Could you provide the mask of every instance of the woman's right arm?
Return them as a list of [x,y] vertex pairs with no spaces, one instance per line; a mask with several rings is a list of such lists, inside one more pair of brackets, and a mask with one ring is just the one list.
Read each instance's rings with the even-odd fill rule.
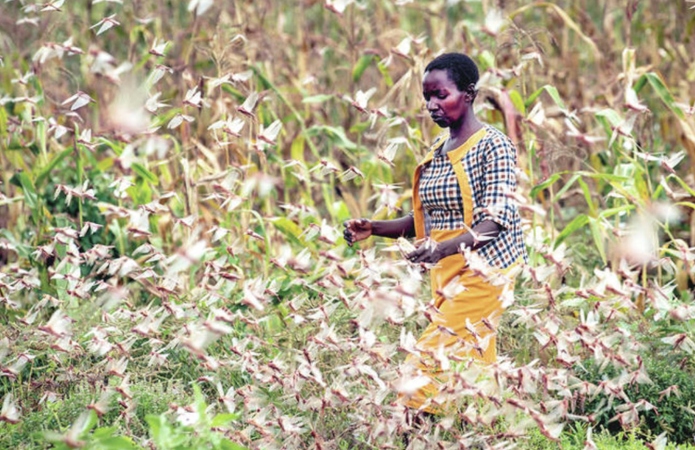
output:
[[405,216],[394,220],[376,221],[372,221],[372,234],[378,236],[391,238],[408,237],[415,237],[414,217],[410,214],[409,214]]
[[392,220],[374,221],[367,219],[352,219],[344,222],[345,229],[344,234],[345,239],[350,246],[356,242],[366,239],[372,235],[391,238],[408,237],[415,237],[415,231],[413,216],[410,214],[400,218]]

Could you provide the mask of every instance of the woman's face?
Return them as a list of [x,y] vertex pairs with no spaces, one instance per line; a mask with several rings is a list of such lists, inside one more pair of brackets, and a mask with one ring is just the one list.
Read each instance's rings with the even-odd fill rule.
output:
[[470,94],[459,90],[451,78],[446,70],[432,70],[424,74],[423,83],[423,95],[426,102],[427,109],[432,119],[439,127],[444,128],[460,126],[468,111],[472,100]]

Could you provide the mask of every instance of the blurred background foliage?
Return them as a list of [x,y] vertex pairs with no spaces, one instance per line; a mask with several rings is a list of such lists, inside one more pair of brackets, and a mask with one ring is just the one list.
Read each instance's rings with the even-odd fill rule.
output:
[[[623,121],[644,153],[693,152],[692,109],[692,15],[686,2],[665,2],[657,8],[646,2],[552,2],[355,2],[338,15],[320,2],[295,2],[271,7],[262,2],[214,5],[199,18],[189,11],[185,2],[108,2],[61,5],[61,11],[46,11],[32,19],[31,6],[14,1],[3,6],[3,87],[7,98],[41,96],[37,104],[5,102],[10,118],[30,108],[47,114],[67,109],[61,103],[79,90],[96,101],[91,108],[71,117],[56,116],[57,125],[90,130],[95,137],[116,131],[138,98],[121,110],[112,105],[121,90],[142,95],[160,93],[159,101],[172,105],[150,119],[161,137],[176,139],[178,153],[155,163],[137,151],[132,157],[156,176],[158,192],[182,188],[189,197],[201,192],[189,192],[177,166],[181,156],[192,162],[192,176],[200,178],[236,164],[247,174],[259,171],[282,180],[264,206],[267,213],[283,202],[318,205],[322,215],[335,221],[346,217],[332,206],[342,200],[351,216],[369,215],[375,208],[368,200],[376,194],[373,179],[385,185],[399,183],[399,202],[407,202],[407,187],[413,165],[439,131],[428,121],[419,92],[422,67],[440,51],[455,50],[472,54],[486,75],[479,104],[484,119],[507,130],[519,145],[523,167],[534,185],[561,171],[586,169],[598,173],[613,173],[622,161],[620,151],[591,136],[607,139]],[[5,195],[12,198],[10,179],[19,167],[44,168],[71,138],[38,140],[32,128],[11,134],[8,149],[35,146],[31,155],[18,151],[6,154]],[[236,109],[252,91],[260,94],[255,119],[247,120],[239,140],[207,131],[212,122],[240,116]],[[261,155],[253,151],[258,130],[278,119],[283,122],[276,146]],[[317,184],[288,175],[287,161],[295,160],[309,170],[322,163],[328,175]],[[565,222],[577,215],[578,189],[570,189],[559,202],[558,213]],[[43,45],[57,49],[70,37],[76,53],[43,61],[37,50]],[[637,88],[645,110],[631,117],[625,93],[628,86]],[[342,183],[331,177],[352,167],[359,169],[369,182]],[[119,23],[97,39],[89,27],[113,13]],[[358,91],[374,90],[364,113],[351,105]],[[182,103],[187,91],[199,87],[204,108]],[[196,119],[170,131],[164,126],[179,113]],[[163,65],[170,69],[156,85],[143,89],[152,73]],[[100,156],[107,146],[97,146],[87,168],[109,166]],[[168,42],[165,57],[148,52],[156,42]],[[546,104],[543,118],[529,115],[534,105]],[[10,207],[8,223],[15,223],[22,204]],[[660,82],[656,88],[640,78],[649,72]],[[606,193],[599,184],[592,192],[599,204]],[[33,69],[37,75],[22,83],[16,80]],[[548,86],[550,95],[537,95],[539,89]],[[123,145],[113,144],[112,159]],[[127,174],[136,169],[116,167]],[[635,51],[627,58],[624,49]]]

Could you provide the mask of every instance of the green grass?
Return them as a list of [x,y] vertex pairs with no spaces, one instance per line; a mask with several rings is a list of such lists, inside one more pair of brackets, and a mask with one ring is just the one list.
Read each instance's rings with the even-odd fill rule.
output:
[[[560,442],[554,442],[550,441],[539,432],[534,430],[526,439],[517,441],[519,445],[517,448],[525,450],[548,450],[560,448],[564,450],[583,450],[586,448],[587,436],[587,428],[584,426],[577,426],[563,432]],[[646,448],[645,444],[650,443],[654,439],[645,439],[634,433],[628,432],[621,432],[617,434],[612,434],[606,431],[598,432],[593,431],[591,438],[598,449],[603,450],[642,450]],[[671,450],[692,450],[695,446],[692,444],[677,444],[669,442],[666,446],[660,448]]]
[[[23,411],[22,420],[16,425],[0,424],[0,448],[30,449],[35,448],[51,448],[45,437],[47,432],[64,433],[84,410],[85,406],[98,400],[99,394],[91,390],[86,390],[84,384],[74,384],[69,391],[54,400],[48,399],[43,400],[34,396],[25,399],[27,403]],[[129,402],[133,406],[126,418],[120,413],[124,410],[117,404],[119,396],[115,395],[110,399],[109,409],[104,416],[99,419],[98,426],[116,426],[122,433],[146,439],[149,433],[149,427],[146,421],[146,416],[163,414],[169,411],[171,405],[187,405],[192,399],[192,389],[185,392],[175,383],[144,382],[131,384],[130,389],[134,398]]]

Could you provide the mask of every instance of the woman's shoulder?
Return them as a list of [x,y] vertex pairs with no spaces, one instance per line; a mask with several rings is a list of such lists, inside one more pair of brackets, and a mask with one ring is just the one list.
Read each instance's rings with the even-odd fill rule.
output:
[[510,138],[503,132],[497,128],[488,124],[483,125],[485,126],[487,132],[484,138],[485,146],[484,144],[485,150],[489,151],[509,149],[516,151],[516,147]]
[[483,124],[487,132],[485,138],[490,141],[502,141],[509,144],[513,145],[511,140],[505,133],[494,126],[487,124]]

